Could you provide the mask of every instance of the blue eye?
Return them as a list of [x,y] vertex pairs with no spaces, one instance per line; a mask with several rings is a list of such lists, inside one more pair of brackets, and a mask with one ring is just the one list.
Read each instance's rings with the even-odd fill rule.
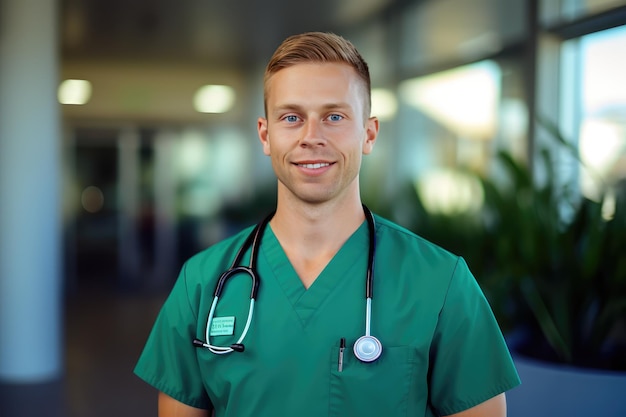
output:
[[298,121],[298,117],[294,115],[289,115],[285,117],[285,120],[290,123],[294,123]]
[[329,120],[335,122],[342,120],[344,118],[340,115],[336,114],[333,114],[329,116]]

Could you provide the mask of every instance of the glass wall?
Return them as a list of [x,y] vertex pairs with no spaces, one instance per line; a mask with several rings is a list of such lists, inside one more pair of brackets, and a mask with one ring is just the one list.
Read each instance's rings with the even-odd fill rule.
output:
[[579,132],[580,131],[579,155],[583,163],[580,179],[581,194],[596,200],[603,198],[603,194],[609,192],[609,205],[616,187],[626,187],[626,54],[620,51],[626,51],[626,25],[597,33],[587,35],[578,40],[570,41],[580,48],[582,75],[578,87],[581,92]]
[[547,124],[554,123],[553,129],[557,129],[563,141],[568,143],[571,149],[550,145],[543,137],[539,137],[538,146],[552,148],[555,160],[559,162],[559,180],[575,199],[580,196],[604,203],[605,218],[611,218],[614,206],[615,194],[622,186],[626,173],[624,165],[626,142],[626,86],[626,62],[622,52],[626,47],[626,26],[619,19],[619,6],[626,6],[625,1],[562,1],[557,8],[552,2],[544,2],[542,19],[546,22],[546,31],[541,45],[540,88],[553,87],[540,95],[538,104],[542,116],[547,118]]

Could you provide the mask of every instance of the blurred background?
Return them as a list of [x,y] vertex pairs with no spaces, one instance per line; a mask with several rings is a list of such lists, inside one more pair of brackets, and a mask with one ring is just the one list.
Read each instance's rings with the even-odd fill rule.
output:
[[[311,30],[336,32],[353,41],[371,67],[373,114],[382,121],[375,153],[365,158],[361,175],[363,200],[374,210],[465,257],[484,289],[505,332],[519,336],[521,352],[563,363],[625,371],[626,235],[623,197],[626,178],[626,0],[347,0],[304,2],[280,0],[182,0],[0,0],[0,416],[156,416],[156,393],[132,375],[132,369],[159,308],[187,257],[260,219],[275,203],[275,178],[256,136],[256,119],[263,114],[262,78],[264,67],[276,46],[288,35]],[[589,360],[595,350],[602,352],[598,361]],[[523,344],[539,334],[542,341]]]

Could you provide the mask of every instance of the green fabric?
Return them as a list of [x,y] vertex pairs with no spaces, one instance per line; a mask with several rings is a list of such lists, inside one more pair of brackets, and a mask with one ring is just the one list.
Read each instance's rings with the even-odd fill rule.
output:
[[[520,383],[503,338],[486,300],[463,260],[376,215],[377,252],[375,260],[371,331],[383,344],[383,354],[375,363],[358,362],[352,351],[353,343],[365,332],[365,282],[368,248],[368,231],[366,221],[349,239],[308,290],[304,288],[269,226],[263,236],[258,264],[261,281],[252,324],[245,340],[246,352],[215,355],[206,349],[193,347],[192,338],[205,339],[205,327],[217,278],[229,265],[250,229],[204,251],[187,262],[159,316],[135,370],[136,374],[153,386],[184,403],[201,408],[215,407],[217,417],[272,416],[431,416],[452,414],[474,406]],[[215,317],[236,316],[234,336],[211,336],[212,344],[223,346],[236,342],[247,319],[251,281],[245,274],[229,280],[216,310]],[[343,371],[338,372],[339,341],[346,337]]]

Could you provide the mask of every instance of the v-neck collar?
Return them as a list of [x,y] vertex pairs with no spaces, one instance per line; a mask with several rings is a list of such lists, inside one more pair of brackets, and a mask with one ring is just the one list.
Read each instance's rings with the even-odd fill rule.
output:
[[[334,291],[340,281],[349,276],[350,269],[362,263],[366,267],[369,244],[369,239],[367,221],[364,221],[342,246],[307,290],[303,284],[289,260],[280,243],[268,224],[261,246],[262,256],[266,258],[268,266],[272,276],[262,277],[266,279],[274,279],[278,284],[305,325],[309,317],[316,311],[327,296]],[[365,284],[365,275],[362,276],[363,282]]]

